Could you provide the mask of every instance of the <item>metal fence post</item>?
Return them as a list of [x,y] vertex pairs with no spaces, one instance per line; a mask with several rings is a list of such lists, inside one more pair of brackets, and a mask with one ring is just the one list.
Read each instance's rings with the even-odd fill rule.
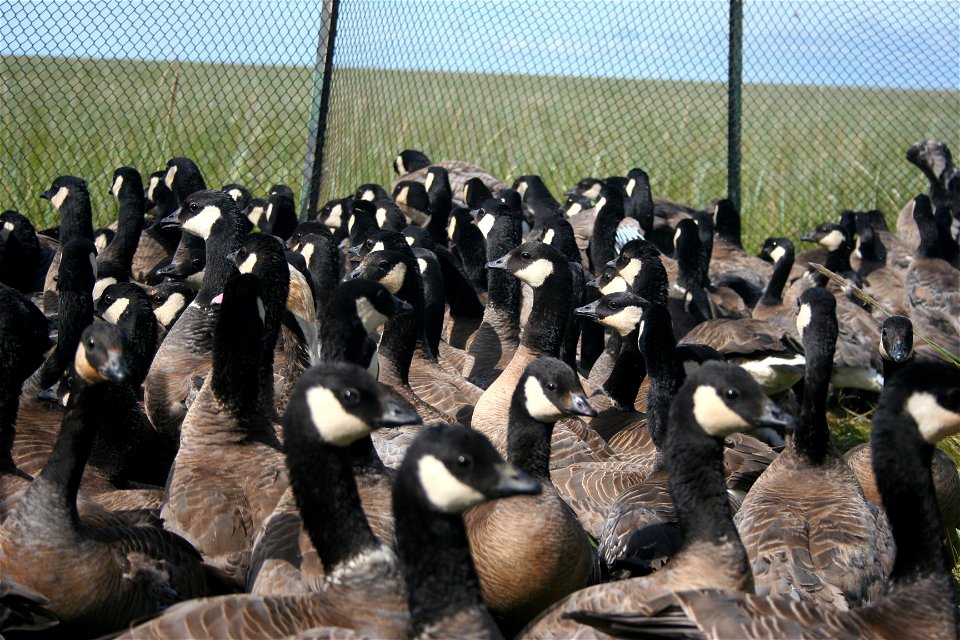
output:
[[303,182],[300,195],[301,205],[301,221],[315,215],[317,209],[323,161],[323,154],[329,105],[336,30],[340,0],[323,0],[323,10],[318,33],[316,62],[315,66],[311,106],[303,174]]
[[728,164],[727,168],[728,198],[732,200],[739,212],[741,205],[741,110],[742,88],[742,53],[743,13],[742,0],[730,0],[729,13],[729,47],[728,70]]

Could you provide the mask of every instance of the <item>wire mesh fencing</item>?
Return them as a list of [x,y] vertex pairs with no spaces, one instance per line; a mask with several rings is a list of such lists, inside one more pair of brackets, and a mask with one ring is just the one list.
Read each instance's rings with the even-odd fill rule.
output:
[[[49,222],[50,209],[35,196],[59,173],[79,174],[91,182],[97,212],[111,213],[107,192],[114,167],[127,164],[149,173],[174,154],[194,157],[211,186],[240,181],[260,195],[273,183],[285,182],[310,203],[348,194],[363,182],[391,183],[393,157],[404,148],[419,148],[436,160],[459,159],[480,164],[508,183],[522,174],[539,173],[556,193],[585,176],[623,175],[634,166],[648,170],[654,193],[699,207],[727,193],[729,0],[654,1],[454,0],[196,1],[0,2],[0,118],[4,133],[0,142],[0,205]],[[741,191],[746,240],[754,246],[772,230],[790,235],[845,208],[880,208],[892,216],[912,195],[927,188],[922,175],[903,159],[908,144],[932,136],[957,145],[960,116],[960,4],[947,0],[917,2],[743,0]],[[337,17],[327,104],[321,104],[327,31],[331,7]]]

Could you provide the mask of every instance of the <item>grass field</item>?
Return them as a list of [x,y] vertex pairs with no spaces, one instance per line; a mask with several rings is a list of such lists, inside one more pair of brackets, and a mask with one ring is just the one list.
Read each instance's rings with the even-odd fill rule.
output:
[[[621,174],[635,165],[648,169],[654,193],[700,206],[726,192],[726,87],[705,83],[340,69],[334,75],[322,198],[343,195],[364,181],[391,182],[391,159],[401,148],[419,147],[435,158],[457,158],[480,163],[508,182],[525,173],[540,173],[557,193],[583,176]],[[287,182],[299,193],[313,81],[312,69],[189,63],[87,60],[0,56],[0,120],[4,133],[0,142],[0,206],[17,208],[39,221],[52,222],[50,207],[35,196],[59,173],[72,173],[90,180],[99,223],[108,221],[114,210],[106,192],[114,168],[126,163],[145,171],[159,169],[170,155],[195,157],[211,187],[239,180],[262,194],[275,182]],[[744,88],[742,188],[746,243],[755,249],[769,233],[793,235],[844,208],[878,207],[892,215],[915,193],[925,188],[923,176],[902,158],[908,144],[933,135],[955,143],[960,106],[956,93],[749,84]]]

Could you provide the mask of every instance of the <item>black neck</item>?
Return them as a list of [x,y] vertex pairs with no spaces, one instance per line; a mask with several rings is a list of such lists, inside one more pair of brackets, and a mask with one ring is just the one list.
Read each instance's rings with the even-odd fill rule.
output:
[[[804,345],[806,361],[800,419],[793,440],[793,448],[799,454],[805,457],[813,464],[823,463],[830,447],[830,437],[826,415],[827,398],[833,365],[833,357],[837,336],[837,327],[835,317],[832,323],[829,317],[824,315],[819,318],[814,317],[806,329],[803,341]],[[817,322],[826,318],[826,322]]]
[[792,253],[787,253],[776,262],[770,279],[762,297],[760,303],[767,306],[773,306],[782,304],[782,293],[793,265],[794,259]]
[[[360,360],[368,336],[359,318],[347,309],[340,316],[329,315],[320,326],[319,334],[320,350],[320,361],[325,362],[351,362],[366,369],[367,363]],[[340,312],[331,308],[330,314]]]
[[139,300],[134,299],[131,303],[131,309],[118,320],[117,325],[123,336],[125,358],[130,374],[129,383],[137,389],[145,379],[157,349],[157,320],[148,302],[144,300],[142,306]]
[[[521,284],[516,278],[504,270],[498,269],[487,269],[488,306],[519,322],[521,294]],[[520,244],[520,228],[509,215],[500,215],[495,221],[487,237],[487,260],[492,261],[498,259]]]
[[286,452],[291,484],[304,525],[323,564],[325,573],[329,574],[339,565],[362,553],[376,549],[379,545],[370,528],[363,511],[347,450],[318,442],[300,442],[298,437],[291,440],[288,436]]
[[922,440],[914,420],[904,411],[886,411],[883,397],[874,415],[871,439],[872,457],[878,488],[891,525],[897,553],[891,580],[896,583],[932,575],[942,575],[949,583],[950,565],[942,535],[942,528],[931,473],[931,464],[934,448]]
[[624,217],[624,213],[622,201],[617,203],[616,198],[609,198],[598,213],[595,221],[590,244],[590,254],[594,273],[598,274],[603,270],[607,263],[615,258],[615,237],[619,223]]
[[684,233],[680,237],[676,247],[676,256],[678,263],[678,275],[677,282],[685,291],[698,286],[703,287],[707,286],[706,273],[702,271],[702,245],[697,235],[692,233]]
[[227,255],[237,251],[242,243],[243,234],[239,224],[230,223],[223,225],[216,229],[215,234],[205,241],[205,263],[203,279],[195,300],[198,304],[209,306],[214,297],[222,293],[227,280],[238,272],[236,264],[227,258]]
[[642,257],[641,268],[633,283],[628,283],[629,291],[644,298],[652,303],[666,306],[668,302],[669,292],[668,276],[662,262],[658,256]]
[[648,177],[645,173],[636,176],[633,190],[630,196],[631,210],[630,215],[638,220],[646,236],[653,230],[654,214],[655,209]]
[[421,278],[411,270],[418,268],[412,262],[408,263],[403,285],[395,295],[414,307],[411,312],[398,315],[385,324],[379,347],[379,353],[395,367],[402,384],[409,384],[409,371],[413,355],[417,347],[418,340],[422,340],[424,333],[424,294]]
[[486,260],[486,244],[482,233],[476,226],[463,222],[464,229],[457,232],[459,240],[456,247],[470,282],[476,291],[486,291],[487,283],[484,271]]
[[670,326],[662,327],[646,327],[647,334],[643,354],[649,379],[647,422],[651,437],[658,450],[662,449],[665,439],[670,407],[685,376],[676,353],[676,344]]
[[534,290],[533,302],[532,306],[533,310],[521,336],[521,344],[537,353],[559,357],[567,323],[572,311],[572,273],[566,263],[555,263],[553,271],[546,279],[542,285]]
[[[608,396],[612,398],[617,408],[623,410],[633,409],[638,391],[647,373],[645,361],[638,348],[638,331],[635,329],[620,341],[622,346],[612,371],[602,387]],[[620,337],[616,334],[610,338]]]
[[507,459],[529,475],[545,482],[550,480],[549,470],[550,448],[554,423],[544,423],[533,418],[524,406],[525,398],[522,388],[518,387],[512,398],[509,412],[507,436]]
[[69,241],[78,238],[93,240],[92,211],[89,195],[86,191],[73,193],[65,201],[61,210],[60,243],[61,247],[65,246]]
[[[738,535],[730,510],[723,470],[723,447],[722,440],[710,436],[699,430],[692,418],[692,409],[687,402],[682,411],[675,412],[682,417],[680,421],[672,421],[666,438],[663,464],[669,475],[669,484],[685,546],[697,542],[737,541]],[[742,561],[744,568],[749,564],[744,551]],[[694,434],[693,429],[700,431]]]
[[331,292],[338,284],[340,269],[339,254],[332,246],[332,240],[325,240],[315,243],[315,249],[308,264],[308,269],[313,279],[316,308],[321,310],[326,308]]
[[420,491],[412,477],[398,476],[393,502],[396,525],[396,546],[404,573],[407,588],[412,630],[411,637],[415,637],[427,627],[466,608],[483,606],[479,583],[471,556],[466,530],[461,516],[429,511],[418,500],[410,498]]
[[44,363],[39,371],[38,382],[42,389],[52,386],[69,367],[77,348],[83,330],[93,322],[93,303],[90,291],[72,291],[68,290],[60,292],[58,304],[58,323],[59,329],[55,351]]
[[[482,318],[484,307],[480,302],[471,283],[457,265],[453,255],[448,249],[438,246],[435,253],[441,269],[443,292],[447,303],[450,307],[450,313],[452,318]],[[480,259],[482,260],[484,248],[481,241],[480,249]],[[483,264],[481,261],[480,269],[482,275]]]
[[118,227],[117,233],[110,245],[114,247],[111,251],[114,260],[126,269],[130,268],[137,248],[143,227],[144,217],[144,196],[142,188],[135,188],[122,191],[119,200]]
[[264,350],[256,347],[263,345],[264,335],[258,326],[240,327],[241,322],[233,322],[220,317],[214,331],[212,367],[210,375],[213,392],[232,415],[235,426],[241,430],[243,436],[273,441],[275,434],[271,422],[272,406],[267,406],[263,386],[270,383],[272,396],[273,379],[264,380],[262,364]]
[[912,353],[909,358],[903,362],[899,363],[887,358],[882,358],[883,376],[885,382],[889,380],[898,372],[908,365],[913,359]]

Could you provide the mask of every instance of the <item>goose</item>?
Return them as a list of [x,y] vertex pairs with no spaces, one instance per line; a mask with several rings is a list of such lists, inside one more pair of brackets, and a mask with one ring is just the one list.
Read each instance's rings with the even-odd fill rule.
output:
[[148,214],[153,212],[154,216],[151,222],[144,221],[144,228],[140,236],[131,265],[131,273],[136,281],[155,285],[156,272],[168,262],[179,244],[181,233],[179,229],[164,226],[161,221],[176,209],[177,205],[173,192],[168,188],[163,180],[166,171],[157,171],[148,176],[144,196],[144,208]]
[[749,255],[742,249],[741,232],[741,216],[734,203],[728,199],[720,199],[712,209],[715,235],[712,248],[710,266],[710,279],[719,283],[734,278],[742,281],[757,291],[761,291],[771,276],[772,270],[771,265],[756,257]]
[[372,202],[389,197],[385,189],[382,185],[375,183],[364,183],[357,188],[353,196],[354,200],[364,200]]
[[105,382],[122,382],[127,374],[120,331],[110,324],[100,324],[86,328],[77,349],[74,364],[76,381],[53,452],[0,530],[3,576],[39,593],[50,601],[44,606],[61,620],[62,632],[89,634],[116,632],[138,617],[155,613],[173,603],[205,595],[208,590],[206,574],[196,551],[183,539],[167,531],[151,527],[91,527],[81,522],[77,510],[77,494],[85,461],[90,454],[99,425],[90,412],[105,402]]
[[[954,165],[951,152],[944,142],[934,139],[917,141],[909,147],[906,153],[906,159],[920,169],[928,180],[929,186],[928,194],[931,199],[931,207],[937,208],[944,203],[954,204],[953,211],[957,212],[960,207],[960,198],[957,194],[960,190],[955,187],[957,171]],[[897,237],[905,243],[907,247],[916,248],[920,242],[920,237],[913,218],[913,202],[909,202],[899,213],[896,223]],[[955,217],[960,214],[954,213]]]
[[935,442],[960,432],[960,403],[956,391],[960,384],[957,368],[952,363],[916,362],[889,381],[874,414],[872,432],[873,460],[881,494],[891,524],[897,557],[885,593],[867,605],[847,611],[817,603],[710,588],[672,592],[648,601],[642,610],[632,614],[573,612],[569,616],[608,634],[652,637],[675,636],[706,638],[824,637],[850,639],[867,637],[885,639],[909,637],[955,638],[958,618],[955,602],[955,587],[937,513],[930,468]]
[[[318,222],[324,225],[332,232],[340,228],[342,223],[343,219],[350,210],[352,206],[353,197],[349,196],[345,198],[334,199],[327,202],[317,212],[315,218],[308,220]],[[343,238],[337,238],[338,241]]]
[[17,211],[7,210],[0,214],[0,281],[24,293],[42,292],[45,278],[56,251],[41,240],[30,220]]
[[48,315],[56,312],[58,305],[54,278],[59,272],[59,265],[63,247],[71,240],[78,238],[93,240],[92,211],[87,183],[83,179],[72,176],[60,176],[53,181],[50,188],[40,194],[41,198],[47,199],[59,214],[61,218],[59,234],[59,245],[51,262],[44,281],[42,310]]
[[396,156],[393,163],[394,170],[398,177],[391,188],[395,187],[398,182],[405,181],[425,182],[428,167],[437,166],[445,169],[448,173],[454,199],[457,206],[465,206],[467,202],[466,185],[472,179],[479,179],[493,195],[497,196],[506,185],[488,171],[477,166],[463,161],[454,160],[433,162],[423,152],[412,149],[405,149]]
[[429,166],[427,170],[424,184],[429,200],[429,218],[424,226],[436,244],[446,248],[448,244],[447,232],[453,197],[447,171],[443,168],[438,166]]
[[139,389],[145,379],[158,345],[158,320],[153,308],[148,292],[136,283],[124,283],[111,284],[104,290],[96,308],[97,316],[110,323],[118,326],[125,337],[125,351],[129,375],[128,379],[134,388]]
[[518,177],[513,183],[512,188],[520,196],[524,210],[525,217],[533,219],[533,226],[538,229],[548,220],[560,215],[561,208],[559,203],[554,197],[540,176],[531,174]]
[[485,292],[487,287],[485,267],[486,261],[486,242],[482,232],[474,223],[474,219],[469,211],[462,209],[457,209],[452,212],[447,231],[454,255],[459,257],[470,283],[477,292]]
[[[162,616],[130,630],[123,638],[163,638],[187,635],[194,638],[283,638],[318,627],[327,627],[321,638],[335,635],[385,637],[417,636],[424,632],[446,637],[471,637],[478,626],[495,638],[496,626],[483,604],[460,512],[485,500],[538,492],[540,485],[512,466],[504,463],[482,436],[463,426],[438,424],[425,428],[411,446],[410,453],[398,473],[393,492],[393,510],[397,515],[396,553],[379,543],[365,524],[348,464],[340,458],[350,440],[368,432],[373,426],[360,419],[338,420],[327,426],[327,415],[315,415],[305,396],[313,389],[314,404],[340,415],[352,411],[333,391],[348,391],[339,375],[334,378],[332,390],[307,373],[290,405],[299,415],[285,415],[285,440],[304,439],[289,463],[296,488],[302,480],[301,507],[306,522],[317,521],[330,511],[338,514],[338,527],[322,527],[312,535],[326,565],[325,589],[318,593],[288,596],[237,595],[197,600],[172,608]],[[369,407],[366,395],[353,388],[356,399],[346,399]],[[358,368],[351,379],[364,375]],[[326,464],[316,464],[317,458],[327,459]]]
[[274,509],[288,482],[279,443],[272,424],[273,390],[272,362],[285,292],[265,294],[261,282],[254,274],[238,274],[225,283],[213,337],[212,367],[184,419],[180,435],[180,447],[166,485],[167,494],[161,513],[166,528],[190,541],[204,557],[206,562],[221,572],[227,582],[243,588],[249,566],[253,534]]
[[[128,281],[133,278],[132,264],[140,239],[144,223],[144,203],[145,199],[142,179],[139,172],[131,167],[119,167],[114,172],[111,193],[119,202],[118,225],[116,236],[110,244],[98,254],[98,274],[111,274],[118,281]],[[96,287],[93,293],[94,301],[99,300],[103,285],[98,292]],[[106,284],[113,284],[107,280]]]
[[158,323],[158,345],[193,300],[197,292],[186,283],[175,281],[165,281],[149,288],[146,292],[153,308],[154,314]]
[[423,227],[429,219],[429,198],[426,189],[422,183],[413,181],[404,180],[397,183],[392,192],[392,197],[399,207],[409,224]]
[[665,431],[663,463],[669,475],[669,489],[675,497],[677,518],[680,522],[680,550],[665,568],[649,576],[591,586],[576,592],[554,604],[530,624],[522,634],[522,638],[589,637],[590,631],[569,617],[574,611],[581,615],[592,612],[610,615],[614,612],[641,609],[651,599],[675,590],[712,587],[746,591],[751,587],[750,566],[733,524],[724,484],[722,468],[723,437],[761,424],[790,427],[795,421],[769,400],[755,381],[740,368],[722,362],[708,362],[690,376],[680,388],[669,409],[669,427]]
[[[193,194],[207,189],[204,179],[196,163],[185,157],[174,157],[167,161],[163,181],[165,185],[172,193],[175,209],[159,222],[162,226],[172,228],[178,226],[174,213],[180,211],[188,197]],[[169,265],[159,270],[158,274],[176,277],[194,282],[199,288],[205,263],[204,238],[196,233],[181,233],[180,241]],[[233,197],[227,196],[234,205]]]
[[407,225],[407,221],[398,204],[391,197],[387,196],[374,201],[375,209],[375,218],[380,228],[396,231],[402,231]]
[[194,299],[167,333],[153,361],[144,386],[144,402],[147,415],[156,429],[176,443],[179,437],[180,425],[209,368],[214,325],[218,314],[213,299],[221,293],[226,280],[237,271],[237,267],[226,256],[240,248],[243,236],[240,223],[240,215],[232,198],[220,191],[200,191],[186,199],[176,216],[172,215],[167,219],[183,226],[184,237],[193,236],[205,241],[207,256],[202,284]]
[[516,632],[542,610],[563,596],[585,586],[594,578],[598,568],[596,551],[589,537],[550,481],[550,441],[555,421],[565,415],[591,416],[596,413],[590,405],[573,370],[563,362],[550,357],[542,357],[531,362],[521,377],[511,400],[508,429],[507,460],[541,484],[542,492],[537,495],[484,503],[464,513],[471,550],[485,602],[504,630]]
[[798,600],[830,605],[841,610],[866,603],[881,593],[892,563],[887,523],[877,510],[866,502],[856,478],[832,444],[826,421],[826,402],[831,368],[838,331],[835,297],[826,290],[815,286],[801,295],[797,323],[807,358],[800,422],[794,439],[760,477],[749,492],[736,516],[737,527],[752,564],[757,594],[782,595]]
[[229,183],[222,186],[220,190],[226,193],[232,197],[236,203],[239,211],[244,215],[247,213],[253,196],[250,190],[244,185],[237,183]]
[[784,303],[784,289],[794,263],[795,253],[794,245],[788,238],[782,237],[765,239],[759,255],[761,259],[771,261],[774,266],[773,272],[760,298],[752,309],[751,317],[760,320],[767,320],[773,318],[791,318],[796,314],[794,310]]
[[265,233],[273,235],[285,241],[290,237],[298,222],[293,192],[290,187],[284,184],[278,184],[271,187],[261,225],[261,230]]
[[327,306],[331,292],[338,284],[341,268],[341,255],[331,234],[308,233],[299,237],[293,249],[305,259],[307,268],[310,274],[314,293],[315,311],[318,317]]

